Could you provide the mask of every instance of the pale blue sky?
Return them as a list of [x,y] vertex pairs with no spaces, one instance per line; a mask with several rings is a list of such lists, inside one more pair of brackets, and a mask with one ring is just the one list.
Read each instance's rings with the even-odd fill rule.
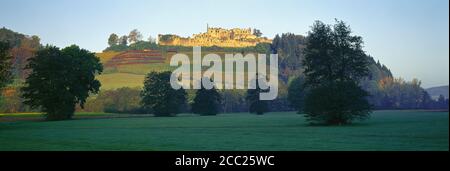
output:
[[267,37],[271,38],[276,34],[288,32],[305,35],[314,20],[321,20],[327,23],[333,23],[334,17],[346,21],[352,28],[355,34],[361,35],[364,39],[366,52],[390,68],[395,76],[407,79],[418,78],[423,81],[424,87],[449,84],[449,0],[443,0],[291,0],[278,0],[274,1],[264,0],[168,0],[162,1],[136,0],[0,0],[0,27],[6,27],[15,31],[31,35],[37,35],[41,37],[43,44],[47,43],[62,47],[75,44],[92,51],[102,51],[107,45],[107,39],[110,33],[126,34],[131,30],[136,28],[141,31],[146,38],[150,35],[155,38],[157,34],[170,33],[186,36],[205,31],[207,22],[212,26],[229,28],[238,27],[246,27],[259,28]]

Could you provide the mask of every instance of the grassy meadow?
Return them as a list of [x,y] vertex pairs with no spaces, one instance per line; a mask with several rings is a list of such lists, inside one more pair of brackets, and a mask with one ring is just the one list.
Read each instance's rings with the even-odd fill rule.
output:
[[347,126],[309,126],[303,116],[292,112],[276,113],[270,113],[260,116],[245,113],[227,114],[221,114],[217,116],[197,116],[189,114],[183,114],[177,117],[153,117],[149,115],[127,115],[87,113],[77,114],[75,120],[48,122],[42,122],[38,114],[23,114],[29,117],[35,116],[36,120],[29,120],[5,121],[5,118],[11,118],[13,114],[0,114],[0,150],[117,150],[258,150],[389,150],[410,150],[417,151],[428,150],[449,151],[449,131],[448,112],[410,111],[375,111],[370,120]]
[[126,73],[112,73],[110,74],[103,74],[99,76],[97,76],[97,78],[101,83],[102,84],[101,89],[104,90],[110,90],[119,88],[124,87],[137,88],[141,88],[143,85],[145,77],[145,75],[134,74]]
[[[428,150],[449,151],[449,131],[448,112],[422,111],[375,111],[369,120],[346,126],[309,126],[303,115],[292,112],[278,112],[270,113],[260,116],[244,113],[221,114],[217,116],[199,116],[191,114],[182,114],[176,117],[154,117],[150,115],[95,113],[76,113],[73,120],[49,122],[44,122],[42,113],[0,114],[0,151],[31,151],[48,150],[54,151],[87,150],[148,150],[152,151],[169,150],[204,150],[208,151],[221,150],[282,150],[286,151],[331,150],[352,150],[389,151],[393,150],[410,151],[423,151]],[[174,69],[167,62],[163,64],[141,64],[123,65],[116,67],[106,67],[103,74],[96,77],[102,82],[101,90],[109,90],[124,87],[141,88],[146,74],[152,71],[165,71]],[[119,53],[116,52],[106,52],[97,54],[103,64]],[[191,58],[192,52],[185,53]],[[224,52],[219,53],[222,57]]]

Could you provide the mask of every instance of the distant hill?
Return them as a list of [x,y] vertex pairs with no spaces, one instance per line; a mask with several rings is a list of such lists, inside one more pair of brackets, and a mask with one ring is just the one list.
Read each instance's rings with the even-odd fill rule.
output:
[[2,28],[0,28],[0,41],[9,43],[11,47],[16,47],[27,46],[27,48],[38,48],[41,46],[39,37],[35,35],[31,36],[22,34],[22,33],[15,32],[11,30],[4,27]]
[[13,58],[12,59],[13,66],[12,73],[16,81],[14,82],[19,82],[25,78],[26,78],[29,73],[29,71],[23,69],[26,65],[28,59],[33,57],[35,52],[43,46],[40,43],[40,38],[35,35],[31,36],[16,32],[7,28],[3,27],[4,28],[0,28],[0,42],[6,42],[10,44],[11,49],[10,51]]
[[[129,78],[137,78],[140,82],[149,71],[164,71],[175,69],[169,65],[170,58],[177,53],[182,53],[192,57],[192,48],[190,43],[185,43],[175,41],[182,44],[172,45],[164,45],[161,41],[167,40],[159,38],[159,45],[148,41],[141,41],[127,45],[114,45],[107,48],[101,53],[96,54],[104,65],[105,68],[103,74],[98,77],[104,85],[114,85],[127,86],[127,81],[123,82],[115,79],[108,79],[110,74],[134,74]],[[272,43],[258,43],[254,46],[242,47],[238,46],[234,47],[202,46],[202,55],[210,53],[217,54],[222,57],[229,53],[233,54],[238,53],[246,54],[247,53],[259,53],[263,54],[272,53],[279,53],[279,78],[281,82],[286,87],[290,79],[300,75],[303,69],[301,62],[304,58],[303,51],[306,45],[306,37],[301,35],[297,35],[290,33],[283,33],[281,36],[277,35]],[[391,71],[384,65],[377,61],[372,57],[368,55],[370,75],[363,85],[364,89],[376,89],[379,81],[388,77],[393,77]],[[206,39],[213,35],[219,34],[225,37],[229,31],[211,28],[205,34],[210,36],[202,36]],[[252,30],[247,30],[242,35],[249,35]],[[103,88],[115,88],[118,86],[103,86]],[[133,83],[138,81],[131,81],[128,83]],[[135,84],[130,84],[130,86],[135,86]]]
[[438,95],[443,95],[445,98],[449,98],[449,86],[447,85],[448,86],[444,86],[434,87],[426,89],[426,90],[433,99],[436,99],[440,96]]

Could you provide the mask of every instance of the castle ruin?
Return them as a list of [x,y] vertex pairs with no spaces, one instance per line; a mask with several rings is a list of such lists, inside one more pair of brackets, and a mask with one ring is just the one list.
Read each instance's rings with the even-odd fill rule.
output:
[[205,33],[195,34],[191,37],[181,37],[177,35],[165,34],[167,35],[158,35],[158,43],[161,45],[184,46],[199,46],[208,47],[212,46],[225,47],[245,47],[254,46],[259,43],[269,43],[273,42],[268,38],[255,36],[251,28],[243,29],[239,28],[227,29],[219,28],[215,28],[207,26],[207,30]]

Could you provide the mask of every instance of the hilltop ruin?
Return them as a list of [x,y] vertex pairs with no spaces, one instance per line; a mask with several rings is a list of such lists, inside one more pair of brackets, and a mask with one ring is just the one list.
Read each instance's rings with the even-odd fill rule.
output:
[[270,43],[273,41],[265,37],[259,37],[253,34],[252,28],[243,29],[239,28],[227,29],[219,28],[215,28],[207,26],[207,32],[198,34],[194,34],[191,39],[191,37],[181,37],[177,35],[168,34],[162,35],[163,34],[158,35],[158,41],[157,41],[160,45],[179,46],[197,46],[208,47],[212,46],[225,47],[246,47],[255,46],[259,43]]

